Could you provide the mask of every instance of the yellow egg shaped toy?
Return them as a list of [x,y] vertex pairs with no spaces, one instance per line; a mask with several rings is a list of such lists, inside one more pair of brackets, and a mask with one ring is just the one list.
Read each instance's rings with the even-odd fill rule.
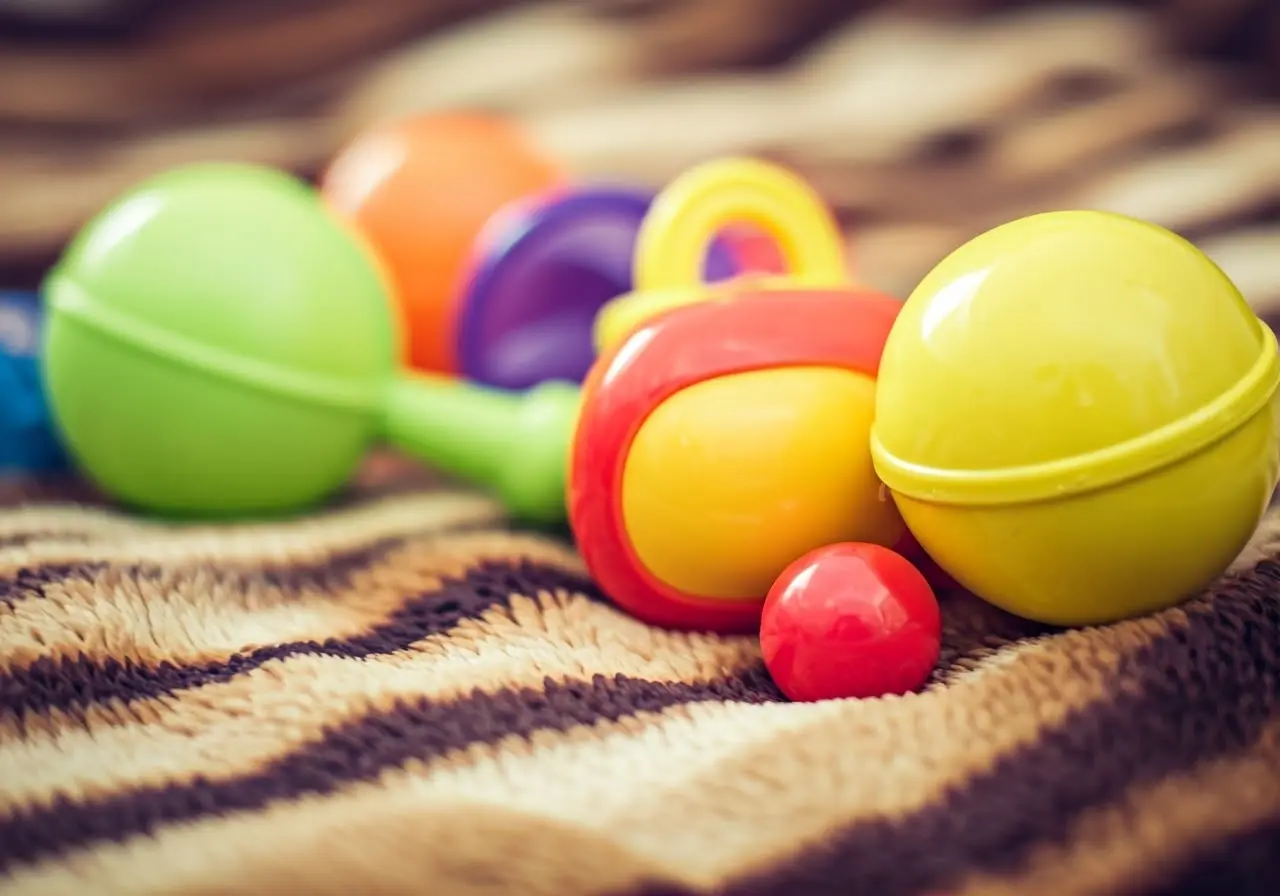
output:
[[[758,631],[764,602],[778,577],[798,558],[829,543],[858,542],[905,549],[903,520],[872,470],[869,441],[879,357],[902,302],[851,282],[842,272],[840,231],[810,187],[786,171],[756,160],[725,158],[692,168],[669,185],[642,224],[634,259],[636,289],[602,310],[597,332],[602,351],[585,381],[573,441],[567,495],[570,524],[583,559],[595,580],[619,607],[650,625],[725,633]],[[776,243],[787,272],[765,278],[747,275],[710,285],[702,281],[700,259],[718,232],[750,223]]]
[[1191,597],[1225,570],[1258,525],[1279,476],[1276,397],[1280,368],[1276,340],[1225,274],[1195,246],[1163,228],[1124,216],[1091,210],[1037,214],[994,228],[959,248],[930,272],[909,297],[888,338],[880,366],[871,449],[876,472],[890,489],[909,530],[942,568],[973,593],[1019,616],[1061,626],[1101,623],[1161,609]]

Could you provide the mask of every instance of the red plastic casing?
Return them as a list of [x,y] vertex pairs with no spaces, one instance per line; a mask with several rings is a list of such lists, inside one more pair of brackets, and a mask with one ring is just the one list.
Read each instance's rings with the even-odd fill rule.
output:
[[763,599],[735,601],[683,593],[652,576],[637,557],[626,534],[620,499],[623,476],[630,445],[648,416],[670,396],[697,383],[717,377],[754,370],[792,366],[828,366],[876,376],[886,339],[902,305],[899,300],[867,289],[742,291],[725,298],[679,307],[655,316],[598,359],[584,382],[582,404],[573,447],[567,492],[570,522],[582,556],[601,587],[622,608],[643,621],[670,628],[723,632],[752,632],[758,627]]

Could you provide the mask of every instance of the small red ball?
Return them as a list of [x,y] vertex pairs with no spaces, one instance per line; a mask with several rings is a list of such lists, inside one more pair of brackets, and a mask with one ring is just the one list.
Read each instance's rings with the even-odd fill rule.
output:
[[941,615],[935,596],[923,574],[900,554],[875,544],[839,543],[814,550],[788,566],[772,586],[763,607],[760,635],[762,655],[770,673],[785,695],[793,701],[867,697],[906,693],[925,683],[938,658],[941,641]]

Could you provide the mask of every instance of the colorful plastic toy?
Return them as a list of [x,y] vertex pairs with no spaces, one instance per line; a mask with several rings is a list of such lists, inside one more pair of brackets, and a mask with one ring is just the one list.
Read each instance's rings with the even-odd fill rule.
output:
[[[654,198],[652,193],[623,187],[593,186],[556,189],[543,195],[515,201],[496,214],[481,232],[458,303],[458,371],[468,379],[501,388],[522,389],[552,378],[580,383],[596,357],[592,336],[594,321],[602,305],[632,289],[632,264],[637,233]],[[734,253],[719,240],[708,253],[705,275],[711,280],[723,280],[741,269]]]
[[926,578],[904,557],[879,545],[847,543],[822,547],[789,564],[770,590],[763,607],[760,631],[761,654],[773,679],[786,696],[795,701],[873,697],[914,691],[926,681],[937,661],[941,644],[941,613]]
[[390,123],[362,135],[336,157],[322,179],[322,191],[331,206],[362,231],[382,258],[391,279],[408,334],[408,357],[412,366],[423,371],[456,373],[459,367],[455,341],[459,287],[476,237],[488,219],[511,200],[541,192],[563,180],[559,167],[536,150],[517,127],[501,119],[473,113],[422,115]]
[[1263,513],[1280,473],[1275,397],[1280,370],[1276,341],[1224,273],[1188,241],[1152,224],[1103,212],[1073,211],[1035,215],[996,228],[967,243],[941,262],[909,297],[883,349],[871,446],[876,470],[893,492],[906,523],[925,550],[956,580],[982,597],[1022,617],[1063,625],[1101,623],[1166,607],[1189,597],[1223,572],[1247,541]]
[[37,293],[0,291],[0,472],[35,473],[59,471],[67,467],[67,458],[51,422],[40,376],[38,354],[43,321],[43,310]]
[[[867,443],[880,353],[901,302],[851,284],[842,270],[839,231],[807,187],[782,170],[760,162],[732,159],[697,167],[671,183],[645,221],[637,244],[636,291],[612,307],[599,331],[604,351],[584,385],[569,482],[570,521],[584,559],[606,592],[623,608],[643,620],[670,627],[754,631],[768,589],[787,564],[816,547],[845,540],[895,545],[903,534],[902,522],[872,469]],[[700,258],[712,236],[733,221],[750,221],[775,236],[793,274],[784,278],[742,278],[708,288],[700,277]]]
[[[850,288],[839,228],[817,194],[807,183],[781,167],[749,158],[725,158],[695,166],[674,180],[657,196],[636,237],[634,260],[634,290],[607,303],[597,316],[593,333],[598,353],[616,345],[643,322],[663,312],[694,303],[737,294],[742,281],[711,285],[699,274],[711,235],[738,232],[734,245],[751,258],[743,264],[760,288]],[[772,241],[776,255],[763,246],[764,237]]]
[[165,173],[128,192],[78,233],[47,280],[43,369],[53,413],[72,455],[104,490],[130,505],[171,515],[251,515],[290,512],[321,500],[344,483],[371,443],[385,438],[437,467],[491,486],[518,516],[536,521],[563,519],[565,467],[578,389],[552,382],[523,395],[490,391],[449,378],[407,374],[401,370],[397,320],[376,260],[309,187],[283,173],[244,165],[197,165]]

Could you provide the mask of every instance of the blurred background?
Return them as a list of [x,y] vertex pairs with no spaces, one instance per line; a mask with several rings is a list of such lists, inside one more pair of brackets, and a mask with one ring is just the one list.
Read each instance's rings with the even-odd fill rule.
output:
[[726,153],[750,153],[791,165],[820,188],[847,227],[852,264],[870,284],[903,296],[944,253],[986,227],[1032,211],[1070,207],[1104,208],[1144,217],[1183,233],[1214,255],[1265,317],[1280,322],[1280,8],[1276,0],[1156,0],[1091,4],[984,0],[572,0],[539,3],[482,0],[0,0],[0,288],[34,287],[69,235],[115,194],[158,170],[194,160],[229,159],[268,163],[314,178],[341,145],[373,123],[415,112],[462,108],[492,109],[515,117],[574,173],[658,186],[694,162]]

